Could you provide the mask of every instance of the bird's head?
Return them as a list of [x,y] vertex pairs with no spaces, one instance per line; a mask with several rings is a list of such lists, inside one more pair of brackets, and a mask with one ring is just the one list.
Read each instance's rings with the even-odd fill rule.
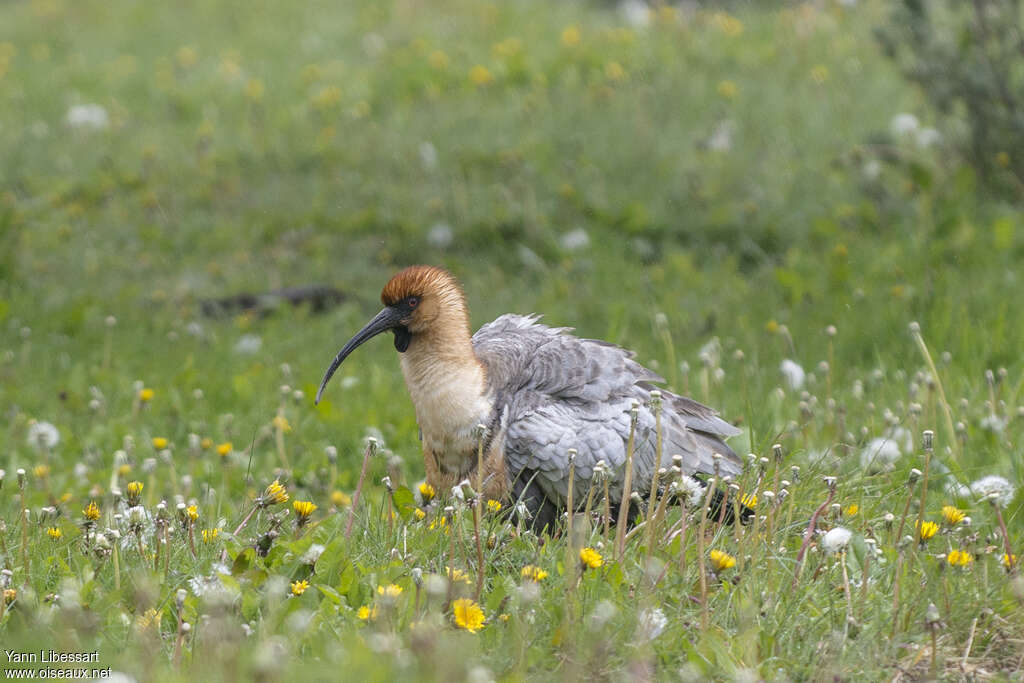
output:
[[418,265],[406,268],[392,277],[382,290],[381,297],[384,308],[344,345],[327,370],[317,393],[316,402],[320,400],[326,385],[339,366],[353,350],[371,338],[385,331],[393,331],[395,349],[402,354],[406,351],[416,336],[427,334],[449,325],[465,328],[468,335],[468,317],[464,294],[457,280],[447,271],[439,267]]

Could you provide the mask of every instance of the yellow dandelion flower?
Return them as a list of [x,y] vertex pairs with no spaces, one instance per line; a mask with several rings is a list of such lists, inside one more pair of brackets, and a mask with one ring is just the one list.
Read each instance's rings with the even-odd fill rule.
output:
[[34,476],[41,479],[45,478],[49,475],[51,470],[50,466],[44,464],[40,464],[33,468],[33,472]]
[[63,533],[61,529],[57,527],[48,527],[47,530],[47,534],[52,540],[56,541],[62,539]]
[[510,620],[510,615],[506,613],[503,613],[498,616],[498,618],[501,622],[506,623]]
[[472,600],[463,598],[453,601],[452,605],[454,620],[457,627],[468,631],[474,633],[483,628],[485,619],[483,611],[477,603]]
[[377,588],[377,594],[393,600],[398,598],[404,590],[401,586],[392,583],[385,586],[380,584]]
[[99,519],[101,512],[99,506],[92,500],[83,511],[83,515],[87,521],[93,522]]
[[480,87],[486,86],[492,84],[494,81],[494,75],[485,67],[479,64],[472,67],[469,72],[469,79],[475,86]]
[[725,552],[715,549],[710,552],[710,557],[711,563],[716,572],[721,572],[734,567],[736,563],[736,558]]
[[563,29],[560,37],[562,45],[569,47],[576,47],[581,41],[582,35],[580,29],[574,24]]
[[540,582],[548,576],[548,573],[538,566],[532,565],[527,565],[522,568],[521,572],[521,576],[523,579],[535,582]]
[[312,501],[305,501],[295,500],[293,503],[293,508],[297,516],[302,519],[306,519],[318,508]]
[[335,85],[323,86],[312,99],[311,102],[315,108],[322,110],[330,109],[340,103],[342,96],[341,89]]
[[250,100],[256,102],[260,101],[263,97],[265,90],[264,84],[261,80],[253,78],[247,81],[244,91],[245,96]]
[[285,433],[292,431],[292,428],[288,420],[284,415],[278,415],[273,418],[272,424],[275,428]]
[[228,455],[232,452],[233,448],[233,444],[230,442],[223,442],[225,443],[218,444],[216,448],[216,452],[223,457]]
[[432,520],[429,526],[429,529],[433,530],[438,528],[442,529],[446,528],[448,523],[445,517],[441,516]]
[[141,402],[145,403],[150,401],[154,398],[155,394],[154,390],[150,388],[144,388],[139,390],[138,394],[138,398]]
[[626,76],[626,72],[619,62],[615,61],[610,61],[605,65],[604,72],[607,79],[612,81],[619,82],[624,80]]
[[351,497],[347,494],[339,490],[334,490],[331,495],[331,502],[337,507],[345,507],[351,504]]
[[946,505],[942,507],[941,512],[944,522],[950,526],[954,526],[962,521],[966,516],[965,512],[952,505]]
[[285,486],[281,484],[279,480],[275,479],[276,480],[267,486],[262,497],[264,505],[277,504],[285,503],[290,499]]
[[756,507],[758,500],[756,493],[750,493],[752,494],[747,494],[741,497],[740,501],[742,505],[748,508],[752,509]]
[[117,471],[119,476],[125,477],[132,473],[132,467],[129,463],[125,463],[119,466]]
[[712,20],[715,26],[725,35],[729,37],[736,37],[742,34],[744,30],[744,25],[740,20],[726,12],[717,12],[712,15]]
[[140,630],[144,631],[150,628],[155,623],[159,624],[160,618],[160,613],[154,608],[150,608],[136,618],[135,626]]
[[420,483],[418,489],[424,503],[428,503],[436,496],[436,492],[433,486],[426,482]]
[[1001,562],[1003,566],[1009,569],[1017,564],[1017,554],[1008,554],[1004,553],[1001,557]]
[[435,50],[428,56],[428,61],[431,67],[437,70],[446,70],[450,63],[450,60],[447,54],[440,50]]
[[203,543],[210,543],[214,541],[219,535],[220,528],[212,528],[210,529],[203,529],[201,533]]
[[586,568],[595,569],[601,567],[603,564],[603,559],[600,553],[591,547],[585,547],[580,550],[579,555],[581,562]]
[[292,594],[298,596],[303,594],[309,586],[308,581],[304,580],[291,582],[290,586]]
[[179,65],[185,68],[188,68],[195,65],[198,60],[198,54],[196,50],[193,46],[187,45],[179,48],[176,54],[176,58]]
[[361,620],[365,621],[370,620],[375,620],[378,615],[378,607],[375,605],[371,607],[365,605],[360,607],[357,613],[357,617]]
[[144,483],[140,481],[132,481],[127,484],[126,489],[127,493],[129,497],[139,497],[141,493],[144,488]]
[[731,80],[721,80],[717,86],[717,91],[719,95],[726,99],[734,99],[738,94],[738,86]]
[[3,594],[4,600],[6,604],[11,604],[17,597],[17,593],[16,589],[10,588],[4,590]]
[[496,513],[501,511],[503,505],[499,501],[491,499],[487,501],[487,507],[488,511]]
[[996,154],[994,159],[997,165],[1003,168],[1009,167],[1010,162],[1010,158],[1009,154],[1004,151],[1001,151]]
[[152,445],[155,449],[160,450],[166,449],[169,443],[168,439],[164,437],[153,437],[151,441]]
[[213,440],[208,437],[203,437],[200,442],[200,447],[204,450],[209,450],[213,445]]
[[951,566],[965,567],[971,563],[974,559],[972,554],[964,550],[953,549],[946,556],[947,563]]
[[780,324],[774,319],[770,319],[765,325],[765,331],[770,334],[775,334],[779,333],[780,329]]
[[859,511],[859,504],[853,503],[848,506],[843,512],[848,516],[855,516]]
[[514,57],[521,53],[522,49],[522,41],[514,36],[493,45],[492,50],[495,56],[506,59]]
[[919,540],[924,542],[932,538],[939,530],[939,525],[930,521],[924,521],[916,524]]
[[470,584],[471,580],[467,572],[457,568],[446,567],[446,573],[448,578],[452,583],[456,583],[460,582]]
[[187,516],[190,521],[194,522],[198,519],[199,515],[197,506],[193,504],[187,507],[186,512]]
[[414,515],[417,520],[423,520],[426,516],[426,512],[419,508],[414,509]]

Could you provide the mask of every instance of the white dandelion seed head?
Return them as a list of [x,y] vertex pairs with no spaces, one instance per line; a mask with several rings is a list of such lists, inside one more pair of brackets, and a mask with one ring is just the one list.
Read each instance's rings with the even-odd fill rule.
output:
[[892,471],[903,453],[897,442],[890,438],[879,437],[872,440],[865,446],[860,455],[860,464],[863,469],[873,471]]
[[44,421],[35,421],[29,427],[27,435],[27,439],[28,445],[39,450],[49,450],[55,447],[60,441],[60,434],[58,429],[51,423]]
[[577,228],[562,235],[559,241],[563,250],[568,251],[577,251],[588,247],[590,243],[590,237],[586,230],[582,228]]
[[901,113],[894,116],[890,122],[890,132],[895,137],[901,138],[908,137],[914,134],[919,130],[920,126],[919,120],[915,115],[908,113]]
[[984,499],[989,497],[1004,508],[1012,501],[1015,491],[1014,486],[1004,477],[997,475],[988,475],[970,484],[970,490],[976,497]]
[[648,608],[641,611],[638,621],[637,628],[637,639],[641,642],[648,642],[658,637],[664,630],[668,622],[668,620],[663,611],[659,608]]
[[300,561],[305,564],[312,565],[318,561],[325,549],[325,545],[313,543],[310,547],[302,556]]
[[647,3],[642,0],[624,0],[619,5],[618,10],[625,22],[633,28],[645,28],[650,25],[651,17],[651,12]]
[[942,140],[942,136],[940,132],[934,128],[930,127],[925,127],[916,132],[916,143],[920,148],[925,149],[933,146],[937,144]]
[[684,499],[688,507],[695,508],[700,505],[704,492],[704,488],[698,480],[687,475],[683,475],[679,481],[680,494]]
[[844,527],[835,527],[826,533],[822,541],[822,546],[827,553],[836,553],[846,548],[852,537],[852,531]]
[[780,365],[780,372],[782,375],[785,383],[789,389],[794,391],[799,390],[804,386],[806,378],[806,372],[799,364],[790,359],[784,359]]
[[258,353],[262,346],[262,340],[259,335],[251,334],[244,334],[239,338],[234,347],[234,352],[244,355],[250,355]]
[[66,122],[70,127],[78,129],[86,129],[101,130],[109,127],[109,117],[106,109],[102,106],[98,104],[86,104],[82,105],[75,105],[69,108],[66,115]]

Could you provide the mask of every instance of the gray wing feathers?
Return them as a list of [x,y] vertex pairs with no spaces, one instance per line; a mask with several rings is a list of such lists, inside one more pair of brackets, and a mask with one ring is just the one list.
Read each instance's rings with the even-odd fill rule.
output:
[[[634,487],[646,494],[657,457],[655,417],[648,406],[653,383],[664,380],[632,359],[633,353],[609,343],[570,336],[567,328],[553,328],[537,323],[537,316],[509,315],[484,326],[473,336],[474,349],[486,369],[489,388],[499,399],[495,409],[504,413],[506,459],[512,476],[520,470],[531,470],[547,496],[559,501],[567,497],[568,471],[567,451],[577,448],[576,473],[579,491],[586,493],[596,463],[603,459],[614,472],[610,487],[614,497],[621,497],[630,424],[629,410],[634,400],[640,404],[634,451]],[[713,472],[712,453],[721,453],[720,469],[723,474],[738,474],[741,462],[722,440],[740,431],[697,402],[662,390],[662,467],[670,467],[672,455],[681,454],[686,472]]]

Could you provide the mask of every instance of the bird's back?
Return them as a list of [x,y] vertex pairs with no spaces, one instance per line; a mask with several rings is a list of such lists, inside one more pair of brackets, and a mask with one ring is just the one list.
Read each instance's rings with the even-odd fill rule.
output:
[[[485,368],[488,388],[495,400],[494,428],[503,431],[505,455],[510,477],[526,473],[553,503],[564,505],[568,484],[568,450],[577,449],[575,472],[578,491],[587,492],[596,463],[602,459],[611,469],[610,495],[621,500],[631,407],[637,401],[639,409],[634,451],[634,489],[646,495],[657,459],[655,416],[650,406],[652,382],[664,382],[660,376],[631,359],[634,354],[611,343],[572,336],[567,328],[552,328],[537,322],[538,317],[508,314],[482,327],[472,338],[475,353]],[[662,390],[662,467],[668,467],[672,456],[681,454],[685,473],[713,473],[713,453],[722,454],[718,467],[722,474],[738,474],[741,461],[723,440],[741,431],[718,417],[715,411],[695,401]]]

